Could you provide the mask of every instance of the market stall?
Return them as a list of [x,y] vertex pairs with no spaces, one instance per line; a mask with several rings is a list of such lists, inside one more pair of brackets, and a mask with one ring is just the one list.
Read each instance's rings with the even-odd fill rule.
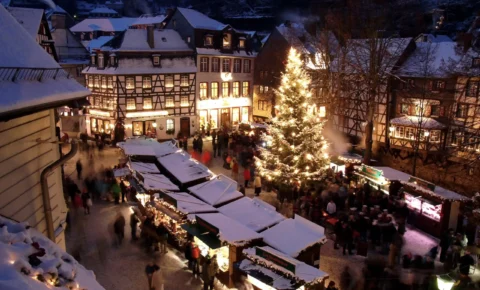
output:
[[172,182],[165,176],[161,174],[157,174],[145,173],[136,172],[135,176],[149,193],[157,192],[162,190],[175,191],[180,191],[179,187]]
[[368,181],[375,189],[379,188],[383,192],[386,194],[389,194],[390,183],[396,181],[400,182],[409,181],[410,175],[392,168],[388,167],[369,166],[362,164],[359,169],[355,173],[359,183],[363,183]]
[[258,289],[263,290],[288,290],[292,289],[311,290],[324,289],[324,281],[328,278],[328,274],[302,262],[292,258],[287,255],[267,246],[261,247],[256,247],[244,249],[245,259],[235,265],[242,272],[247,275],[247,280]]
[[450,228],[456,230],[458,217],[462,203],[469,201],[469,198],[435,185],[419,178],[412,177],[407,181],[402,181],[403,189],[406,204],[411,210],[411,215],[408,222],[420,229],[436,237],[440,237],[444,231]]
[[230,218],[220,213],[211,213],[209,214],[195,214],[195,223],[182,225],[183,228],[194,237],[194,241],[199,247],[203,257],[216,255],[217,262],[220,270],[217,277],[221,282],[229,287],[233,286],[234,263],[240,260],[242,255],[242,251],[245,247],[254,245],[260,242],[262,238],[261,235]]
[[335,173],[341,172],[344,174],[345,174],[345,170],[346,166],[345,162],[342,161],[338,159],[332,159],[330,162],[330,167],[333,171]]
[[244,196],[237,189],[237,182],[231,179],[224,175],[220,174],[205,182],[188,188],[188,191],[200,199],[213,206],[216,207],[226,204]]
[[260,232],[286,219],[285,217],[276,211],[275,207],[257,198],[244,197],[239,199],[218,208],[219,212],[233,219],[252,230],[258,232]]
[[191,158],[189,154],[181,150],[180,150],[175,153],[164,156],[158,158],[158,161],[163,172],[168,177],[183,190],[187,188],[209,180],[214,175],[206,166]]
[[293,219],[287,219],[261,233],[266,244],[287,255],[313,266],[318,266],[320,261],[320,249],[322,244],[326,243],[327,239],[324,233],[324,228],[297,215],[295,215]]
[[161,173],[156,164],[155,163],[151,163],[137,162],[131,161],[130,163],[129,161],[129,166],[132,171],[134,171],[142,173]]
[[160,143],[157,140],[149,138],[130,138],[125,141],[117,143],[117,146],[122,149],[125,155],[129,156],[133,156],[140,161],[149,160],[155,157],[159,157],[174,153],[178,151],[179,149],[174,141],[168,141]]

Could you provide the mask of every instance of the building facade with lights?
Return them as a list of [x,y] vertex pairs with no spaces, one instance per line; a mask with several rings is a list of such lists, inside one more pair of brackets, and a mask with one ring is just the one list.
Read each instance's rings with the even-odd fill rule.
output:
[[92,135],[105,133],[114,135],[115,140],[121,140],[125,137],[145,135],[160,139],[167,139],[175,137],[180,133],[184,136],[191,136],[199,126],[195,123],[195,112],[196,104],[195,100],[196,68],[194,58],[194,53],[174,30],[166,29],[158,29],[150,26],[146,29],[130,29],[111,41],[91,55],[91,63],[83,72],[86,78],[88,88],[92,89],[92,95],[89,99],[91,104],[87,120],[88,134]]
[[252,121],[252,101],[254,62],[256,55],[256,46],[260,43],[255,33],[236,30],[229,25],[224,24],[210,18],[194,10],[182,8],[177,8],[170,19],[166,27],[177,31],[192,49],[196,49],[196,62],[197,66],[196,83],[196,105],[200,129],[206,130],[232,126]]

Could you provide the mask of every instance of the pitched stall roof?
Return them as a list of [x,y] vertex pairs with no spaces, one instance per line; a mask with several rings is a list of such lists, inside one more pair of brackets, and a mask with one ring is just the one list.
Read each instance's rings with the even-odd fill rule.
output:
[[92,32],[96,31],[113,32],[119,32],[124,31],[138,19],[136,18],[130,18],[125,17],[121,18],[91,18],[85,19],[79,23],[69,29],[73,32]]
[[116,51],[144,51],[167,52],[171,51],[176,52],[180,51],[193,52],[193,51],[186,43],[176,31],[172,29],[163,29],[161,30],[155,29],[153,34],[154,38],[154,46],[152,49],[149,45],[147,41],[147,30],[143,29],[128,29],[125,33],[123,40],[120,46]]
[[217,30],[222,30],[229,25],[224,24],[205,15],[195,10],[191,9],[184,8],[178,7],[177,10],[182,14],[192,27],[196,29]]
[[387,179],[391,181],[395,181],[393,180],[400,181],[407,181],[409,180],[411,176],[408,174],[401,171],[399,171],[389,167],[373,166],[372,167],[383,172],[383,176]]
[[210,180],[192,187],[188,188],[189,191],[200,199],[204,201],[213,206],[215,206],[238,199],[244,195],[237,190],[238,185],[237,182],[231,179],[224,175],[221,174],[216,176]]
[[141,173],[160,173],[160,171],[156,165],[155,163],[134,162],[133,162],[131,162],[133,161],[129,162],[129,166],[133,172],[134,171]]
[[173,183],[165,176],[161,174],[141,173],[140,174],[143,178],[143,185],[146,190],[156,191],[165,190],[173,191],[177,191],[179,190],[178,186]]
[[199,180],[204,178],[208,178],[212,176],[212,173],[206,166],[191,158],[190,159],[190,155],[182,150],[179,150],[175,153],[171,154],[158,158],[158,160],[163,167],[174,177],[181,183],[183,184]]
[[124,150],[125,155],[133,155],[154,156],[158,157],[166,155],[177,152],[179,150],[177,146],[172,141],[168,141],[159,143],[156,139],[148,138],[143,138],[130,138],[123,142],[118,142],[117,146]]
[[24,8],[18,7],[8,7],[7,9],[13,16],[25,29],[35,40],[39,30],[43,15],[44,11],[43,9]]
[[38,68],[51,70],[45,70],[41,81],[37,81],[41,71],[37,71],[37,78],[32,78],[27,70],[23,70],[21,74],[18,74],[14,83],[9,75],[1,77],[0,86],[0,90],[4,97],[0,98],[0,113],[12,112],[17,110],[30,109],[35,110],[39,105],[43,105],[47,106],[52,103],[64,103],[90,95],[90,91],[85,88],[74,80],[67,78],[68,74],[62,70],[60,66],[31,36],[2,5],[0,8],[0,45],[1,49],[0,58],[0,70],[7,70],[7,68],[20,69]]
[[183,192],[162,192],[161,196],[167,195],[170,198],[176,200],[176,209],[186,215],[192,214],[207,213],[214,213],[219,211],[215,208],[187,193]]

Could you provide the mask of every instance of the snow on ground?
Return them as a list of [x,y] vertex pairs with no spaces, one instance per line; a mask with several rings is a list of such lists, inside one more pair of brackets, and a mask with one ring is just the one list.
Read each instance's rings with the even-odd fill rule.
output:
[[[0,216],[0,289],[5,290],[47,290],[53,288],[49,285],[55,285],[56,277],[60,286],[69,286],[74,289],[101,290],[106,290],[97,282],[93,272],[87,270],[72,257],[61,249],[54,243],[32,228],[26,229],[26,224],[18,223]],[[34,266],[30,261],[35,261],[40,264]]]

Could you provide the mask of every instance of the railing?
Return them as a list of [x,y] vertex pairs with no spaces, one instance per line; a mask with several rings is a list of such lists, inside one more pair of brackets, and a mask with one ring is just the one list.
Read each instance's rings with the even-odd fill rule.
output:
[[70,74],[61,68],[12,68],[0,67],[0,81],[9,81],[13,82],[22,81],[42,81],[50,79],[61,79],[70,78]]

